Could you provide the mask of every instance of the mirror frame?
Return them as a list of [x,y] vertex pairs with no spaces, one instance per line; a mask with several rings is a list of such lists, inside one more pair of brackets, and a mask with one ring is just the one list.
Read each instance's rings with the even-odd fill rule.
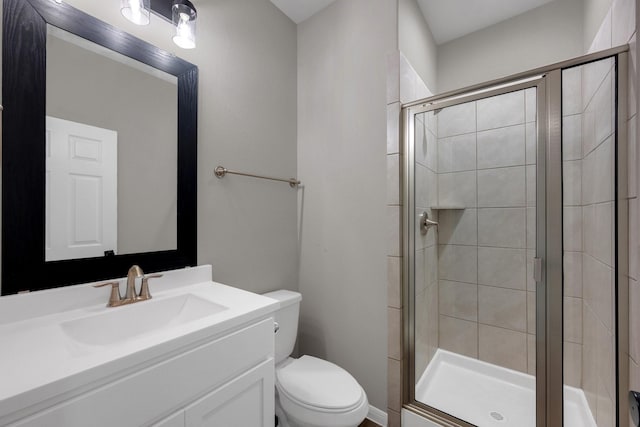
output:
[[[138,264],[146,273],[197,265],[197,114],[198,70],[196,66],[68,5],[50,0],[4,0],[3,10],[2,95],[3,104],[2,157],[2,295],[123,277],[131,265]],[[47,23],[177,77],[178,82],[177,185],[177,249],[163,251],[45,262],[45,137],[46,55]],[[140,159],[140,167],[145,167],[145,159]]]

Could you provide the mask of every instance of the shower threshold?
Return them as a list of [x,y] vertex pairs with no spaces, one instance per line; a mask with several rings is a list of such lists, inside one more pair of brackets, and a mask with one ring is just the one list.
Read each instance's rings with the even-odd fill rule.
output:
[[[416,400],[480,427],[535,427],[535,376],[501,367],[444,350],[438,349],[424,373],[417,383],[415,394]],[[564,385],[564,427],[597,427],[589,408],[583,390]]]

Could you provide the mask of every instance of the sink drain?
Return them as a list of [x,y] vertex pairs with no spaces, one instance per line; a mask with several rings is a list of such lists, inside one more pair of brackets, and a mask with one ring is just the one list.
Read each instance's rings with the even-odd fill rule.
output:
[[492,411],[491,413],[490,411],[490,416],[497,421],[504,421],[505,418],[504,417],[502,414],[496,411]]

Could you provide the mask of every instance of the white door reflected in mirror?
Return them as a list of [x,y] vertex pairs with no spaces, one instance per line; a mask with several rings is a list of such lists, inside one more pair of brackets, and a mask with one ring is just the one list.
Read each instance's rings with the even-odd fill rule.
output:
[[45,261],[51,261],[104,256],[106,251],[117,251],[117,152],[118,132],[111,130],[46,116],[46,208]]

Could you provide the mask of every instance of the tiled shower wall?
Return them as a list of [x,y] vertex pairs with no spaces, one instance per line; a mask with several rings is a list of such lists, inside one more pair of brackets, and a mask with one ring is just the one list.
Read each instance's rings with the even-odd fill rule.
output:
[[534,256],[535,240],[535,175],[536,107],[535,90],[519,91],[443,109],[436,113],[437,129],[439,233],[438,237],[439,299],[439,346],[444,349],[523,372],[534,372],[535,295],[527,260]]
[[[582,229],[575,233],[576,239],[582,233],[582,305],[571,309],[575,305],[566,303],[573,299],[569,295],[569,289],[565,287],[565,333],[569,315],[580,316],[581,310],[582,330],[582,381],[581,385],[595,419],[600,427],[615,425],[615,309],[614,276],[615,272],[614,243],[614,225],[615,211],[614,200],[615,110],[614,106],[615,80],[612,60],[606,60],[581,67],[582,75],[581,93],[582,123],[582,174],[581,181]],[[565,181],[580,180],[577,171],[574,178],[567,179],[565,170]],[[577,335],[580,331],[579,324],[574,328]]]
[[[402,161],[403,155],[400,140],[400,105],[431,95],[415,72],[398,51],[388,56],[388,83],[387,87],[388,133],[387,141],[389,236],[390,245],[388,254],[389,330],[388,389],[389,393],[388,418],[390,427],[399,426],[402,401],[402,315],[403,305],[401,265],[402,265],[400,208],[402,201],[401,197]],[[629,138],[628,150],[629,166],[629,308],[629,332],[630,338],[629,359],[629,381],[631,389],[640,389],[640,286],[638,282],[640,275],[638,271],[640,246],[640,216],[637,198],[638,179],[637,168],[639,152],[636,148],[637,133],[636,120],[637,105],[636,88],[637,83],[636,4],[635,0],[615,0],[588,52],[593,52],[626,43],[630,43],[629,78],[629,102],[627,126]],[[572,253],[574,263],[565,256],[565,289],[575,287],[568,298],[580,298],[583,290],[575,288],[582,285],[582,251],[568,251],[565,255]],[[565,380],[570,384],[582,383],[582,363],[581,344],[565,340],[565,362],[572,359],[573,365],[565,364],[565,368],[572,367],[570,373],[565,369]],[[580,124],[572,129],[580,134],[582,130],[580,113],[575,115]],[[570,158],[565,157],[565,161],[578,160],[582,157]],[[565,154],[568,146],[566,139],[564,143]],[[585,333],[584,340],[589,341]],[[609,425],[603,421],[602,426]],[[438,218],[442,222],[442,215]]]
[[[416,378],[417,382],[434,355],[438,347],[438,327],[439,323],[438,308],[438,262],[437,229],[431,228],[425,235],[421,234],[419,227],[415,227],[415,304],[416,308],[415,331]],[[438,221],[438,211],[431,208],[437,205],[437,121],[433,112],[427,112],[416,116],[415,127],[415,189],[416,221],[424,211],[429,215],[430,220]]]
[[403,334],[402,319],[404,303],[404,297],[402,289],[402,265],[403,261],[402,238],[402,166],[405,153],[400,138],[401,104],[428,97],[432,94],[406,59],[400,52],[396,51],[387,55],[387,188],[388,235],[389,245],[387,250],[388,294],[388,405],[387,409],[388,427],[400,427],[401,421],[403,378]]

